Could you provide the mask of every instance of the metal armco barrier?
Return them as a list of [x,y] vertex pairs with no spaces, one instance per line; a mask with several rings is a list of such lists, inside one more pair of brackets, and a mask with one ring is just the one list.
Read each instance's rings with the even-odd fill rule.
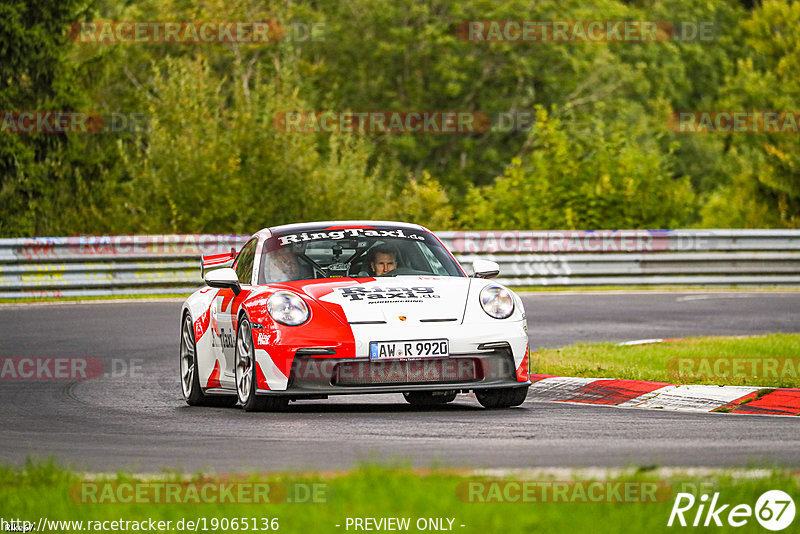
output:
[[152,235],[98,236],[0,239],[0,298],[43,297],[83,297],[139,294],[188,294],[203,285],[200,273],[200,256],[238,250],[250,236],[236,235],[207,235]]
[[527,231],[443,232],[438,234],[464,264],[468,264],[476,258],[490,259],[501,264],[499,282],[512,286],[646,285],[667,284],[692,285],[783,285],[800,284],[800,230],[601,230],[597,231]]
[[[472,261],[479,258],[492,260],[501,264],[499,282],[511,286],[643,285],[653,284],[707,285],[800,285],[800,230],[627,230],[603,231],[497,231],[435,232],[469,271]],[[155,236],[89,236],[81,237],[0,239],[0,298],[188,293],[201,286],[199,256],[238,250],[250,236],[242,235],[159,235]]]

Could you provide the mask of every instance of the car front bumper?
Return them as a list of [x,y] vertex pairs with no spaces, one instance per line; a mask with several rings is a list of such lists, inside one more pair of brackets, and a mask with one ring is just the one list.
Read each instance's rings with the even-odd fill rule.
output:
[[366,394],[445,390],[456,391],[509,387],[524,387],[530,385],[530,381],[518,382],[515,362],[511,348],[506,342],[491,343],[482,350],[439,358],[372,360],[361,358],[343,358],[297,355],[294,360],[286,389],[277,391],[258,388],[256,395],[284,395],[297,398],[346,394]]

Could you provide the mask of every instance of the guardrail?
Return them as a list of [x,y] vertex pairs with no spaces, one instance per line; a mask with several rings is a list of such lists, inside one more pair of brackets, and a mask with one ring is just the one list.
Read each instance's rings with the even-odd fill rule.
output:
[[479,258],[497,261],[501,267],[500,282],[512,286],[651,285],[800,285],[800,230],[677,230],[671,231],[633,230],[603,231],[508,231],[486,232],[443,232],[438,234],[464,264]]
[[231,235],[191,235],[147,235],[56,237],[0,239],[0,298],[47,297],[79,297],[152,294],[188,294],[204,284],[200,275],[200,256],[237,250],[244,244],[249,236]]
[[[666,231],[634,230],[604,231],[521,231],[435,232],[467,268],[477,258],[496,260],[501,267],[500,283],[516,286],[642,285],[653,284],[706,285],[800,285],[800,230],[686,230]],[[0,298],[39,297],[81,297],[110,295],[188,293],[202,285],[199,256],[240,249],[249,236],[237,235],[135,235],[0,239]]]

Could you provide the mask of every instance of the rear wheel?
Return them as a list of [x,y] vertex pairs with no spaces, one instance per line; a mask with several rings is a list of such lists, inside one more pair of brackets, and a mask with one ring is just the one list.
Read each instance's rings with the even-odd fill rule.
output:
[[187,404],[194,406],[204,406],[227,407],[234,406],[237,400],[235,396],[217,396],[204,394],[200,386],[197,368],[197,351],[193,323],[188,312],[182,321],[180,351],[180,370],[182,391]]
[[503,408],[507,408],[521,405],[526,400],[528,391],[528,386],[522,387],[476,390],[475,392],[478,402],[484,407],[488,409]]
[[288,398],[281,396],[262,396],[256,395],[257,382],[256,371],[256,364],[254,351],[251,325],[247,319],[243,317],[240,322],[237,335],[235,376],[237,388],[237,397],[245,411],[281,411],[288,406]]
[[433,406],[446,404],[453,401],[457,395],[457,391],[414,391],[410,392],[404,392],[403,395],[406,401],[413,406]]

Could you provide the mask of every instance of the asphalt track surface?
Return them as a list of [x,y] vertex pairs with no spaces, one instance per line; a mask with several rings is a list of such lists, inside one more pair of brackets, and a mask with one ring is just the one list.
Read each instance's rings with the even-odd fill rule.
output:
[[[800,418],[682,413],[531,401],[514,410],[484,411],[473,397],[460,396],[453,404],[430,410],[411,409],[399,395],[351,396],[291,404],[288,413],[247,413],[237,408],[191,408],[182,401],[178,376],[178,337],[179,301],[12,306],[0,306],[0,357],[93,356],[107,363],[116,358],[121,376],[76,381],[0,379],[0,463],[22,464],[27,456],[54,458],[77,469],[155,471],[166,467],[223,472],[251,470],[343,469],[365,462],[462,467],[615,466],[800,466]],[[532,348],[559,346],[574,342],[702,335],[729,335],[800,331],[800,292],[726,293],[531,293],[524,295]]]

